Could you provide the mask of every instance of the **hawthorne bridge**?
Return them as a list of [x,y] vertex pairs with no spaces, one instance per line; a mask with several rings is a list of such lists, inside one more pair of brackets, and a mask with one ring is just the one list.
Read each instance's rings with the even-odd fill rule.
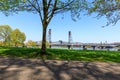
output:
[[48,34],[48,41],[50,44],[50,48],[62,48],[67,49],[65,48],[70,49],[79,49],[88,50],[86,49],[95,50],[101,50],[101,49],[105,50],[114,49],[118,50],[120,46],[120,43],[106,43],[108,42],[102,43],[87,43],[73,42],[71,31],[68,31],[68,42],[66,42],[61,40],[54,42],[51,41],[51,29],[49,29]]
[[93,43],[78,43],[80,42],[71,43],[60,41],[55,41],[57,42],[53,42],[49,45],[51,45],[51,48],[62,48],[75,49],[83,49],[84,50],[89,49],[94,50],[107,49],[118,48],[120,45],[120,44],[112,44],[114,43],[107,44]]

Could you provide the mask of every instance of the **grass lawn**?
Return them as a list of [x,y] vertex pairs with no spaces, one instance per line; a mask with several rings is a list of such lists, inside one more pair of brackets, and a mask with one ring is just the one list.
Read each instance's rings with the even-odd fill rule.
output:
[[[47,49],[47,51],[50,55],[49,56],[45,56],[44,59],[55,60],[71,60],[86,61],[93,61],[108,62],[120,62],[120,51],[110,51],[94,50],[68,50],[64,49],[66,50],[62,49]],[[28,58],[41,58],[40,56],[36,56],[36,53],[40,52],[40,49],[38,48],[4,48],[0,47],[0,56],[5,57],[13,57]]]

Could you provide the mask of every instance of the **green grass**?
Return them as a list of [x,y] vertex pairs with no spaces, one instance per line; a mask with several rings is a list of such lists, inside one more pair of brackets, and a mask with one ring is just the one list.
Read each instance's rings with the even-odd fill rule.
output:
[[[93,50],[70,50],[54,49],[47,49],[47,51],[50,55],[49,56],[45,56],[44,59],[55,60],[71,60],[86,61],[93,61],[108,62],[120,62],[120,51],[109,51]],[[7,57],[13,57],[28,58],[41,58],[40,56],[36,56],[36,53],[40,52],[40,49],[38,48],[1,48],[0,46],[0,56]]]

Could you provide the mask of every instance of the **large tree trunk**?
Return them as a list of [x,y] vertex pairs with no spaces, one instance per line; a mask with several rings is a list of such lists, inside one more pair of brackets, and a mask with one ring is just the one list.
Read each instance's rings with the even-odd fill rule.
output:
[[47,25],[45,24],[43,24],[43,29],[42,40],[42,44],[41,51],[41,55],[46,55],[47,54],[46,47],[46,35]]

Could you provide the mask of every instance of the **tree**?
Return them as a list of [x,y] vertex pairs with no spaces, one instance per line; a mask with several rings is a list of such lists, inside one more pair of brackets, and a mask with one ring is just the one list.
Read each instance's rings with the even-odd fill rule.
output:
[[47,28],[53,17],[57,14],[61,13],[70,12],[73,20],[76,20],[76,18],[79,18],[80,14],[80,12],[86,9],[87,5],[87,4],[86,0],[7,0],[9,1],[5,0],[2,0],[2,7],[3,6],[5,5],[3,5],[4,3],[8,3],[4,6],[6,6],[8,7],[7,9],[5,8],[1,9],[3,8],[0,8],[1,11],[10,12],[26,11],[37,13],[39,15],[42,25],[43,30],[42,39],[42,43],[41,54],[46,54],[46,34]]
[[12,31],[11,27],[7,25],[0,25],[0,36],[3,40],[4,45],[7,46],[7,45],[10,46],[10,35]]
[[33,47],[37,46],[37,43],[31,40],[27,40],[29,41],[26,43],[26,46]]
[[90,14],[93,13],[97,13],[98,14],[97,17],[100,17],[105,16],[106,17],[108,21],[106,25],[107,26],[111,24],[116,24],[119,19],[120,21],[120,9],[119,11],[120,7],[120,0],[93,0],[92,4],[91,2],[91,7],[90,5],[88,9]]
[[18,45],[24,45],[24,42],[26,38],[25,34],[18,29],[14,30],[12,30],[12,28],[10,26],[6,25],[0,25],[0,40],[2,40],[2,42],[4,45],[2,46],[11,46],[16,43],[16,47]]
[[13,30],[10,36],[11,36],[11,41],[13,45],[17,47],[17,46],[22,45],[20,46],[24,46],[24,42],[26,39],[26,38],[25,34],[18,29],[14,29],[16,30]]
[[[41,54],[46,54],[46,31],[48,26],[52,19],[55,15],[60,13],[71,12],[72,19],[75,20],[77,18],[79,18],[80,14],[81,11],[85,9],[86,9],[87,4],[86,1],[87,0],[26,0],[25,4],[21,5],[23,6],[25,11],[30,11],[38,14],[40,18],[42,25],[43,32],[42,37],[42,43]],[[19,9],[18,7],[18,9],[16,8],[18,11]]]
[[0,46],[3,46],[3,42],[1,40],[0,42]]

